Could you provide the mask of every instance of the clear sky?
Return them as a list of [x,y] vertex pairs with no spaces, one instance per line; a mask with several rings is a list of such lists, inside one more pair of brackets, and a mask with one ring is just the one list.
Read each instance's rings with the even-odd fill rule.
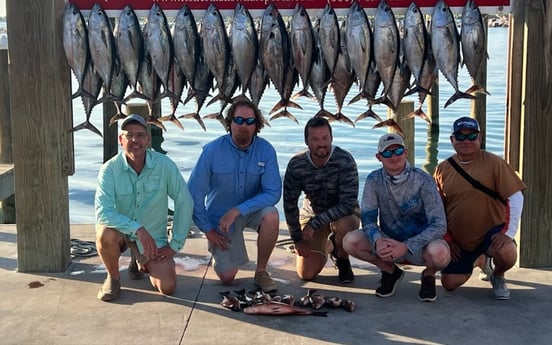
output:
[[2,17],[6,16],[5,0],[0,0],[0,17]]

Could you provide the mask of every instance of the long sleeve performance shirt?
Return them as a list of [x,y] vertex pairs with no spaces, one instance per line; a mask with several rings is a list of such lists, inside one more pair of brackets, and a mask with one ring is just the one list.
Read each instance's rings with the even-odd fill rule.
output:
[[[351,154],[339,147],[333,146],[329,161],[322,167],[316,167],[312,162],[308,151],[301,152],[292,157],[287,167],[284,179],[284,212],[292,240],[296,243],[300,242],[302,238],[301,234],[300,217],[310,217],[309,223],[315,230],[344,216],[353,214],[360,215],[358,202],[359,182],[358,172],[356,163]],[[299,208],[298,203],[302,192],[306,193],[301,212]]]
[[[189,185],[194,202],[194,222],[204,233],[215,229],[220,218],[231,208],[237,207],[242,216],[263,208],[277,204],[281,196],[282,184],[275,150],[269,142],[262,138],[255,136],[250,146],[245,149],[238,148],[232,140],[231,135],[227,134],[216,139],[205,145],[203,150],[190,176]],[[234,231],[232,226],[230,231]]]
[[[133,240],[137,240],[136,231],[143,226],[155,240],[158,247],[165,246],[168,242],[167,221],[168,217],[168,197],[174,201],[174,214],[172,236],[169,245],[176,252],[180,251],[184,245],[191,223],[193,207],[193,202],[187,186],[174,161],[162,154],[147,149],[145,167],[139,175],[128,163],[122,151],[103,165],[99,172],[95,197],[95,210],[97,223],[117,230],[128,235]],[[142,251],[141,243],[137,241],[138,247]]]
[[369,238],[372,244],[382,237],[388,237],[405,243],[411,253],[416,253],[433,240],[444,237],[446,229],[446,220],[444,207],[435,182],[431,176],[420,169],[410,166],[407,161],[405,169],[400,175],[407,178],[401,178],[399,182],[386,173],[383,168],[373,171],[367,177],[361,204],[361,218],[363,230]]

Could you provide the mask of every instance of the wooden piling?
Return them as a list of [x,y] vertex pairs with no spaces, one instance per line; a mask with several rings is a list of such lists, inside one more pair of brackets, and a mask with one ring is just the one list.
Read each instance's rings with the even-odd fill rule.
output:
[[550,162],[552,158],[552,149],[550,131],[550,116],[552,112],[552,56],[552,6],[552,2],[534,1],[525,1],[524,17],[516,17],[525,21],[524,47],[526,55],[523,67],[523,96],[521,106],[521,126],[523,130],[520,140],[521,153],[520,158],[520,169],[521,175],[528,187],[524,192],[524,206],[521,221],[519,256],[519,267],[546,268],[552,267],[552,252],[550,248],[552,241],[552,233],[549,228],[552,221],[552,200],[550,172]]
[[[414,102],[412,101],[403,100],[400,104],[397,110],[394,112],[388,107],[387,119],[394,118],[399,125],[403,131],[404,135],[404,139],[405,145],[408,150],[407,159],[412,166],[416,165],[415,164],[415,137],[414,118],[406,118],[406,114],[407,115],[414,111]],[[393,129],[390,129],[391,132],[397,132]]]
[[9,70],[9,83],[11,104],[14,165],[16,198],[18,270],[22,272],[63,272],[70,263],[70,240],[68,182],[67,174],[71,173],[72,159],[71,107],[70,70],[64,52],[62,41],[62,20],[65,0],[6,0],[10,63]]
[[0,143],[0,223],[14,224],[16,222],[15,207],[14,182],[11,122],[8,66],[9,66],[7,46],[0,49]]

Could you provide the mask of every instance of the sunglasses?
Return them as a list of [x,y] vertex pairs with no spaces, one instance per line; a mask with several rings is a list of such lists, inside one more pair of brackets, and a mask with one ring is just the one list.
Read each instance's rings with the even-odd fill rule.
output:
[[466,140],[466,139],[470,141],[474,141],[478,138],[478,134],[480,133],[474,132],[468,134],[456,133],[453,135],[456,140],[461,142]]
[[385,150],[381,152],[380,153],[381,156],[385,158],[390,158],[394,153],[396,156],[400,156],[405,152],[405,148],[403,147],[399,147],[393,150]]
[[237,117],[232,118],[232,121],[238,125],[243,125],[244,123],[249,126],[255,124],[256,120],[256,118],[246,118],[239,116]]

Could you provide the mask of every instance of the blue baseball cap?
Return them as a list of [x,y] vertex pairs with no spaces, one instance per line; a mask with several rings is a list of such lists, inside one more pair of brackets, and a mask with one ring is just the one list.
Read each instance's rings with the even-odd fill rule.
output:
[[453,134],[463,129],[467,129],[472,130],[480,133],[480,129],[478,121],[473,118],[469,117],[462,117],[456,120],[455,119],[452,130],[452,134]]
[[124,119],[121,125],[121,129],[124,129],[126,125],[132,122],[135,122],[147,129],[147,124],[145,118],[137,114],[130,114]]

